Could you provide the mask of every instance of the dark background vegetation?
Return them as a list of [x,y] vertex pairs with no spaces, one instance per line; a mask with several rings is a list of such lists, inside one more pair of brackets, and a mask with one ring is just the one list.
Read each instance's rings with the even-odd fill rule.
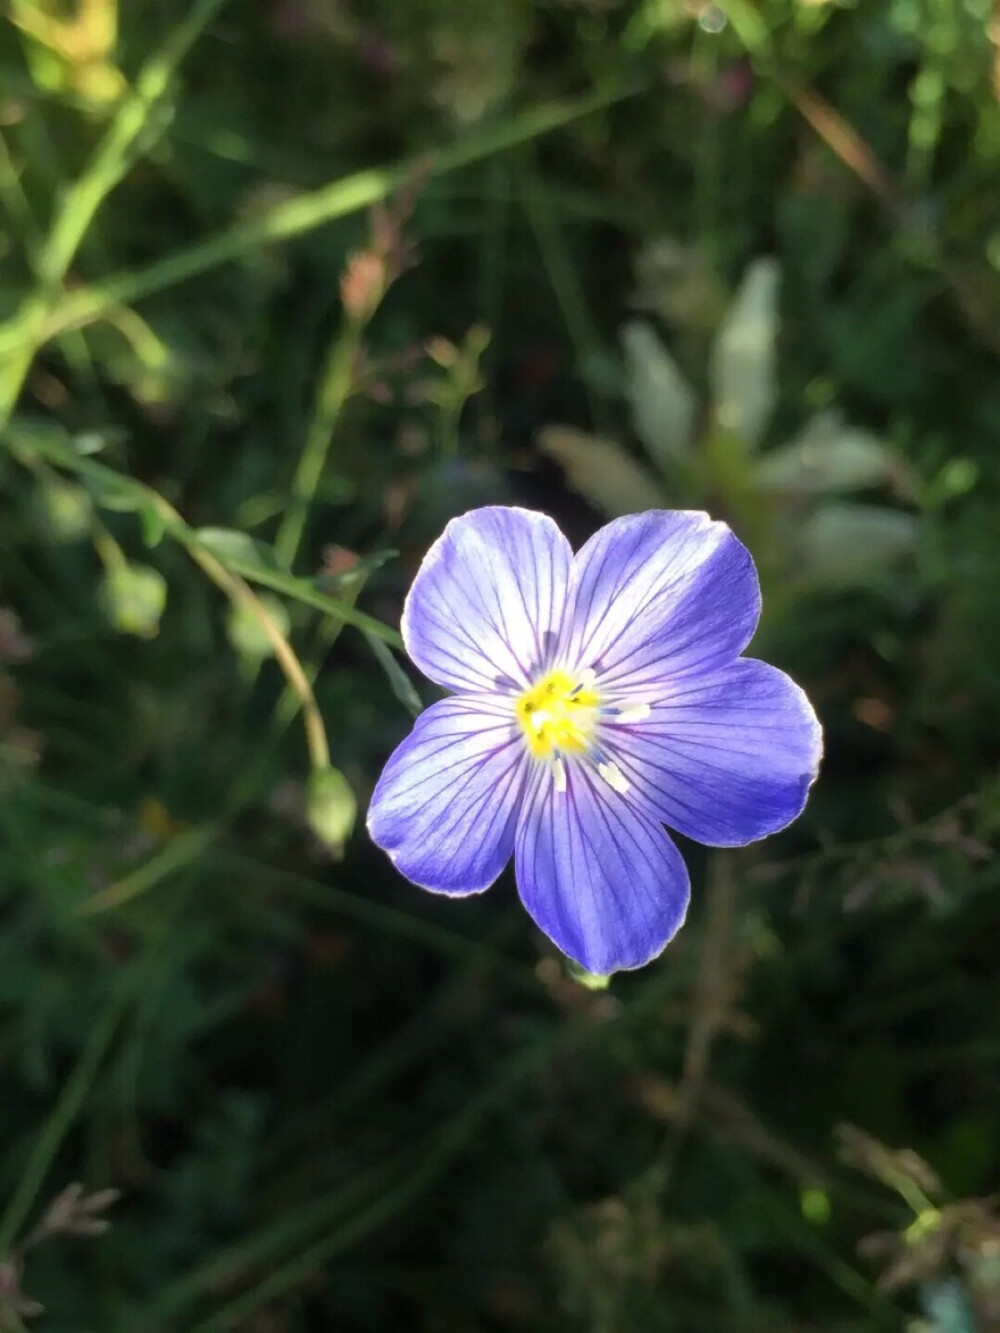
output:
[[[7,0],[0,49],[0,1328],[69,1331],[516,1330],[989,1333],[1000,1325],[1000,896],[998,889],[1000,690],[1000,66],[993,0],[228,0]],[[518,907],[510,876],[481,898],[443,903],[401,881],[362,829],[368,792],[427,689],[392,647],[402,597],[422,554],[450,515],[496,500],[546,508],[578,543],[609,515],[650,505],[709,507],[749,541],[761,567],[768,613],[755,647],[805,684],[826,725],[827,759],[806,814],[790,831],[742,853],[685,848],[695,884],[691,921],[659,961],[602,989],[574,979]]]

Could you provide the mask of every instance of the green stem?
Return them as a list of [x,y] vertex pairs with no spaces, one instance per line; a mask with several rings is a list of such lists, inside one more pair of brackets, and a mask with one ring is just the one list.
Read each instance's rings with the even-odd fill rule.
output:
[[[29,263],[37,279],[37,258],[44,241],[27,197],[23,189],[4,137],[0,133],[0,201],[19,230]],[[60,336],[60,346],[70,367],[83,378],[92,383],[96,382],[96,376],[84,335],[79,330]],[[64,289],[60,288],[60,296],[64,295]]]
[[189,14],[139,74],[134,90],[122,103],[107,132],[80,178],[67,192],[51,231],[37,257],[38,286],[30,293],[7,326],[13,346],[0,348],[0,354],[10,355],[0,371],[0,423],[10,419],[36,352],[46,339],[46,325],[74,257],[100,205],[128,171],[132,151],[148,123],[151,111],[167,89],[175,68],[225,0],[196,0]]
[[128,991],[123,987],[112,997],[100,1020],[93,1029],[69,1078],[41,1133],[36,1140],[15,1191],[0,1221],[0,1257],[8,1254],[30,1213],[52,1163],[81,1109],[121,1022]]
[[[18,458],[27,461],[33,456],[40,456],[56,466],[65,468],[89,480],[100,504],[102,492],[111,491],[117,498],[117,507],[139,511],[145,508],[155,509],[163,524],[164,533],[189,550],[196,559],[214,554],[210,542],[203,539],[197,529],[189,528],[156,490],[91,458],[77,454],[62,442],[35,435],[27,442],[0,431],[0,441],[9,444]],[[397,648],[403,648],[399,633],[375,618],[338,599],[316,589],[309,580],[296,578],[277,567],[273,568],[233,553],[214,561],[220,567],[252,583],[267,587],[333,617],[340,622],[352,625]]]
[[[324,224],[377,203],[414,178],[428,174],[437,177],[535,139],[640,92],[643,84],[615,82],[580,97],[554,101],[529,111],[490,134],[484,134],[430,155],[423,154],[394,167],[362,171],[278,206],[260,218],[237,225],[171,255],[136,273],[122,273],[88,289],[77,291],[58,304],[44,325],[44,338],[97,321],[119,303],[131,303],[255,251],[259,247],[307,233]],[[0,328],[0,357],[17,352],[25,343],[25,331],[17,317]]]
[[127,560],[120,546],[108,530],[96,517],[91,517],[91,534],[95,549],[105,569],[109,573],[127,568]]
[[173,839],[136,869],[86,899],[80,910],[82,915],[92,915],[119,908],[194,863],[210,844],[219,831],[219,824],[208,823]]
[[364,323],[361,319],[346,315],[344,325],[332,343],[319,387],[315,409],[307,433],[306,440],[292,484],[289,504],[281,523],[275,542],[275,552],[279,562],[287,568],[291,568],[300,547],[311,507],[321,479],[337,422],[351,389]]

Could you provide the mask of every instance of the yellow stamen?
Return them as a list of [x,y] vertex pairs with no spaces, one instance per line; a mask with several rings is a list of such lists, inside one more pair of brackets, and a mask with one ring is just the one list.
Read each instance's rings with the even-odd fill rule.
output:
[[529,748],[537,758],[555,758],[561,753],[580,753],[588,749],[596,721],[599,697],[592,688],[593,672],[583,672],[576,678],[563,670],[554,670],[523,693],[516,701],[515,710]]

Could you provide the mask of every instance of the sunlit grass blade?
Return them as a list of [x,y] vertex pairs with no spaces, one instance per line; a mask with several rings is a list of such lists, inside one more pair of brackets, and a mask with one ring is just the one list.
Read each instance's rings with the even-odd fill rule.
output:
[[[124,272],[70,295],[55,308],[44,322],[42,334],[47,340],[62,331],[98,320],[119,304],[129,304],[271,245],[309,232],[329,222],[376,204],[416,177],[442,175],[536,139],[638,93],[642,83],[616,81],[581,96],[550,102],[513,118],[493,131],[473,136],[448,148],[419,156],[394,167],[362,171],[277,206],[260,218],[236,225],[135,272]],[[0,358],[20,351],[32,341],[25,327],[16,319],[0,329]]]
[[8,324],[13,336],[11,347],[0,346],[0,358],[11,358],[0,365],[0,422],[5,422],[13,411],[36,349],[46,340],[45,324],[72,262],[102,202],[124,176],[130,165],[132,152],[149,123],[151,112],[165,93],[177,66],[225,0],[195,0],[188,14],[140,72],[133,91],[122,101],[108,130],[81,176],[66,192],[52,228],[36,259],[38,283]]

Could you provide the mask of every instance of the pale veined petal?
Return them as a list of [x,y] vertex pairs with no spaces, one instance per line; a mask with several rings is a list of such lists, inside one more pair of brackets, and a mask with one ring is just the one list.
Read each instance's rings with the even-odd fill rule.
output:
[[683,923],[689,899],[689,879],[683,860],[665,830],[647,809],[623,795],[586,763],[567,764],[563,782],[556,783],[547,768],[540,765],[534,773],[518,824],[515,857],[516,880],[523,903],[538,926],[563,952],[591,973],[602,975],[643,965],[662,950]]
[[554,522],[545,515],[515,508],[489,507],[476,510],[451,521],[426,555],[407,598],[402,619],[402,632],[409,656],[427,677],[446,688],[461,691],[485,691],[513,686],[522,690],[547,664],[563,624],[572,558],[571,547]]
[[372,795],[367,822],[372,839],[387,853],[400,872],[423,888],[456,896],[482,891],[493,883],[511,856],[527,758],[523,739],[507,702],[480,696],[458,696],[433,704],[417,720],[411,733],[392,754]]
[[626,696],[634,703],[653,701],[664,677],[698,675],[732,662],[749,642],[761,612],[759,584],[751,556],[727,526],[699,512],[655,510],[613,521],[596,533],[577,554],[574,568],[575,604],[573,621],[563,640],[565,657],[576,666],[596,669],[602,689]]
[[698,679],[664,683],[661,701],[651,707],[649,717],[634,727],[606,726],[601,737],[633,790],[646,798],[666,824],[694,840],[713,846],[740,846],[786,827],[801,813],[818,770],[822,749],[822,729],[803,691],[782,671],[757,660],[743,659]]

